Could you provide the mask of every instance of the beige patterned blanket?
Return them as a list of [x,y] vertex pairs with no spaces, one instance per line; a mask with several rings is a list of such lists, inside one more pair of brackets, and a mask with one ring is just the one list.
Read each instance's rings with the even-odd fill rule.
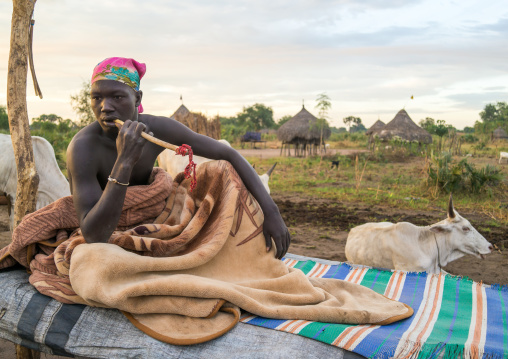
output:
[[274,257],[274,250],[267,253],[262,231],[263,214],[258,204],[246,189],[232,166],[226,161],[214,161],[198,166],[198,186],[191,193],[188,182],[181,174],[173,180],[162,170],[154,169],[153,182],[146,186],[129,187],[119,226],[107,243],[87,244],[80,232],[71,197],[66,197],[26,217],[13,233],[13,243],[0,251],[0,269],[18,262],[32,270],[30,282],[42,293],[66,303],[78,303],[102,307],[118,308],[140,329],[158,339],[173,344],[194,344],[212,339],[228,331],[238,322],[240,308],[260,316],[282,319],[299,319],[335,323],[366,324],[386,324],[411,316],[412,309],[361,286],[333,279],[308,278],[300,270],[288,268]]

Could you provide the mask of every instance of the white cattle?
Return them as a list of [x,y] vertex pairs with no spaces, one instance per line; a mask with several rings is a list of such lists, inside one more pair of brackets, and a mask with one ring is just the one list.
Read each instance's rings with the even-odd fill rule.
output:
[[500,152],[499,165],[501,162],[501,161],[503,158],[508,160],[508,152]]
[[451,195],[448,207],[448,218],[434,225],[423,227],[419,227],[407,222],[393,224],[388,222],[374,223],[369,223],[353,228],[348,235],[345,251],[346,257],[351,263],[377,267],[408,271],[425,271],[431,273],[439,273],[440,269],[452,261],[468,254],[484,259],[484,255],[490,253],[494,247],[471,225],[469,221],[462,217],[454,209]]
[[[49,204],[62,197],[70,195],[69,183],[58,167],[53,148],[48,141],[41,137],[36,136],[32,136],[32,140],[36,169],[39,176],[39,183],[36,204],[36,209],[39,209]],[[0,169],[0,193],[5,192],[9,199],[13,208],[15,204],[17,183],[17,174],[13,149],[10,135],[0,134]],[[10,214],[10,224],[12,229],[14,218],[13,212],[11,209]]]
[[[187,156],[176,155],[175,151],[167,150],[162,151],[158,158],[157,158],[159,166],[167,172],[174,178],[178,174],[184,171],[189,162]],[[275,163],[270,170],[266,173],[262,175],[258,175],[268,193],[270,194],[269,184],[269,178],[272,172],[276,165]],[[200,164],[211,161],[213,160],[200,156],[194,155],[193,159],[196,164],[198,169]],[[218,141],[230,147],[232,147],[227,140],[222,139]]]

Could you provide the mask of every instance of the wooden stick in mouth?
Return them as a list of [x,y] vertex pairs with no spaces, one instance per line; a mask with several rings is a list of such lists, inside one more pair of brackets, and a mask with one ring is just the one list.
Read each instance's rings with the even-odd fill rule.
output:
[[[178,146],[176,146],[152,136],[142,131],[141,136],[150,142],[151,142],[160,146],[171,150],[176,152]],[[119,125],[120,125],[119,128],[125,123],[117,118],[114,122]]]

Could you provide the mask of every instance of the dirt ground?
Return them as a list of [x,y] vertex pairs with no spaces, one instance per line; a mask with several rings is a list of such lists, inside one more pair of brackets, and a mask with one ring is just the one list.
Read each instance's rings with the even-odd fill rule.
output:
[[[369,222],[400,222],[405,221],[421,226],[433,224],[446,218],[446,209],[427,212],[365,205],[360,203],[340,204],[331,200],[311,198],[302,198],[301,195],[272,194],[289,229],[292,237],[290,252],[296,254],[338,261],[346,261],[345,252],[346,239],[350,228]],[[470,222],[476,229],[480,225],[491,230],[481,234],[490,242],[496,245],[499,249],[490,254],[483,260],[470,255],[465,256],[451,263],[443,269],[452,274],[470,277],[476,281],[482,281],[487,284],[501,284],[508,285],[508,226],[493,227],[486,225],[486,221],[490,219],[484,215],[460,211],[460,207],[455,209]]]
[[[256,149],[247,147],[243,149],[236,149],[240,154],[245,157],[254,157],[267,159],[268,158],[280,157],[281,149],[264,148],[260,148]],[[337,154],[345,156],[365,152],[369,152],[368,150],[350,149],[327,149],[327,155],[329,156]]]

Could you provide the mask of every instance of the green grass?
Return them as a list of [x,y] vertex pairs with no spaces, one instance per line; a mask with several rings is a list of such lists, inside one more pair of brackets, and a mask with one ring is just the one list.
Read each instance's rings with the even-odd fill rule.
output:
[[[359,159],[356,167],[355,160],[341,161],[339,170],[330,168],[330,160],[317,157],[307,158],[280,157],[270,159],[248,158],[251,163],[255,163],[259,173],[268,168],[274,163],[279,162],[270,180],[270,186],[272,193],[291,193],[309,197],[329,199],[344,202],[360,202],[370,205],[377,205],[418,210],[433,211],[439,208],[445,209],[448,202],[449,195],[443,192],[436,192],[426,186],[425,159],[420,157],[412,157],[398,163],[373,162],[368,159]],[[482,212],[489,215],[494,223],[508,224],[508,210],[502,204],[508,202],[507,182],[508,166],[501,168],[506,178],[498,185],[491,187],[479,194],[475,194],[464,192],[454,194],[454,204],[458,211],[469,211]],[[365,165],[365,169],[360,182],[360,176]]]

